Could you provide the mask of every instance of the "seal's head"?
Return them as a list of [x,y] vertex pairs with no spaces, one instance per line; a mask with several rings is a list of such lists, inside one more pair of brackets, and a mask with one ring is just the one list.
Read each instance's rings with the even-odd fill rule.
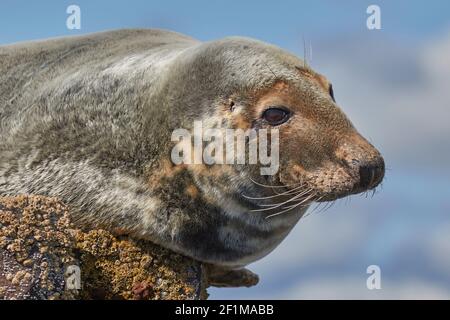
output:
[[198,183],[210,193],[228,199],[237,199],[250,205],[268,205],[283,202],[279,200],[285,198],[283,208],[293,208],[301,202],[304,206],[312,201],[330,201],[349,195],[374,189],[384,177],[384,162],[379,152],[365,139],[358,132],[336,103],[331,85],[326,78],[306,66],[302,60],[274,46],[250,39],[233,37],[204,44],[192,51],[175,70],[180,86],[175,83],[177,104],[192,109],[190,119],[202,120],[210,128],[256,129],[277,129],[279,133],[279,170],[273,175],[260,176],[260,165],[231,165],[203,166],[194,170]]

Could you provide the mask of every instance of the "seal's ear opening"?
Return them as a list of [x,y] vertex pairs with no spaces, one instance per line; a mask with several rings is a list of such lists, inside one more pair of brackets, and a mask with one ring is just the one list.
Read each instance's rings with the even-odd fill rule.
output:
[[234,101],[230,100],[229,105],[229,109],[232,113],[233,112],[235,108],[235,104]]

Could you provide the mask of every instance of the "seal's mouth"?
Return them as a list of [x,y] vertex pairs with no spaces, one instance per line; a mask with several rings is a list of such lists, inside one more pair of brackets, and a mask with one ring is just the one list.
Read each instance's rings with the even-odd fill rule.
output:
[[301,176],[289,174],[290,179],[282,179],[280,173],[276,182],[260,182],[250,178],[254,188],[260,196],[251,196],[244,194],[241,196],[253,207],[250,211],[265,213],[267,217],[272,217],[296,210],[308,207],[313,203],[333,202],[337,200],[354,194],[375,192],[377,187],[383,179],[385,170],[383,159],[380,157],[378,161],[369,163],[356,163],[351,166],[342,167],[325,170],[310,173],[303,171]]
[[359,160],[353,159],[349,161],[342,160],[338,161],[330,161],[312,170],[308,170],[301,166],[295,165],[287,166],[285,170],[280,170],[278,177],[278,181],[288,189],[292,189],[291,184],[296,181],[302,181],[302,186],[303,190],[310,189],[311,194],[315,194],[312,198],[314,202],[323,202],[332,201],[352,195],[367,192],[374,191],[384,178],[385,170],[385,164],[382,156],[375,156],[365,160]]
[[359,165],[356,170],[353,168],[345,170],[346,174],[341,176],[337,174],[332,175],[333,178],[328,181],[323,178],[315,178],[311,179],[305,188],[309,187],[312,191],[310,192],[315,194],[313,198],[313,202],[328,202],[333,201],[352,195],[363,193],[375,193],[377,188],[383,180],[385,172],[385,168],[384,161],[382,160],[371,165]]

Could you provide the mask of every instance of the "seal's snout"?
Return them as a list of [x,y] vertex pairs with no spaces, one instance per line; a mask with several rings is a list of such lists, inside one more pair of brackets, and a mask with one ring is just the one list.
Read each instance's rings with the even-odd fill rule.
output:
[[365,163],[359,164],[359,183],[355,189],[367,190],[375,188],[382,180],[384,176],[384,162],[383,158],[379,157],[376,161],[373,161],[369,163]]
[[337,155],[339,159],[343,160],[353,181],[353,187],[351,193],[357,193],[372,189],[378,186],[384,178],[385,170],[385,163],[383,158],[377,149],[368,142],[368,141],[358,134],[354,134],[343,141],[345,141],[338,150]]

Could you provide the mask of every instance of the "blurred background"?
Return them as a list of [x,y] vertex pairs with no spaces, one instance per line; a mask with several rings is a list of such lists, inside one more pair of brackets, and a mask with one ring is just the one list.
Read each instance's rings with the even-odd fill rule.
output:
[[[360,299],[425,298],[450,299],[450,141],[450,2],[446,1],[251,1],[105,1],[46,1],[0,0],[0,44],[59,36],[73,35],[120,28],[160,28],[174,30],[205,41],[232,35],[248,36],[272,43],[303,57],[305,50],[311,67],[328,77],[332,83],[337,101],[355,125],[383,154],[388,168],[383,185],[373,197],[356,196],[338,201],[332,208],[304,217],[281,245],[265,258],[248,267],[261,276],[260,284],[253,288],[223,289],[209,289],[211,299],[302,299],[315,298]],[[81,30],[67,30],[67,7],[73,3],[81,8]],[[373,3],[381,8],[381,30],[368,30],[366,8]],[[369,290],[366,285],[369,265],[378,265],[381,271],[381,289]]]

